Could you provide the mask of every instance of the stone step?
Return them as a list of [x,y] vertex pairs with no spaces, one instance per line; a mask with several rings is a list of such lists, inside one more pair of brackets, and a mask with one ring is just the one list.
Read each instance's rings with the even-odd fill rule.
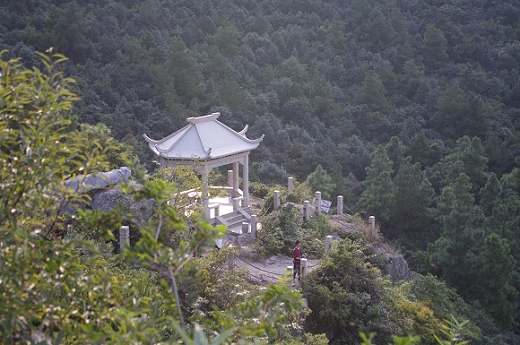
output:
[[218,222],[222,224],[226,225],[229,231],[235,232],[239,231],[242,227],[242,224],[245,222],[249,223],[250,220],[247,217],[247,216],[240,212],[235,212],[233,213],[232,213],[217,217]]

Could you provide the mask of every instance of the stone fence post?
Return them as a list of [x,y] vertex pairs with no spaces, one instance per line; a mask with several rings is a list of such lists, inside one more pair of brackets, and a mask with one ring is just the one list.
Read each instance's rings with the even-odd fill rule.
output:
[[254,214],[252,215],[251,216],[250,222],[251,226],[251,234],[254,240],[255,238],[256,240],[256,235],[258,224],[258,216]]
[[371,239],[375,239],[376,232],[375,229],[375,216],[370,216],[369,218],[370,236]]
[[333,239],[333,237],[329,235],[330,236],[326,236],[325,245],[325,254],[328,258],[330,249]]
[[301,258],[300,263],[300,276],[302,279],[304,278],[306,274],[307,260],[306,258]]
[[120,249],[123,250],[125,247],[130,245],[129,226],[121,226],[119,230]]
[[343,215],[343,195],[342,197],[341,195],[337,197],[337,214],[339,215]]
[[293,193],[294,191],[294,181],[293,177],[288,177],[288,191],[289,193]]
[[317,215],[321,214],[321,193],[320,191],[316,191],[315,194],[315,203],[316,211],[315,211]]
[[310,219],[310,202],[307,200],[305,200],[303,204],[303,216],[305,221],[309,221]]
[[273,206],[274,210],[278,210],[276,209],[280,208],[280,191],[276,190],[274,191],[273,200]]

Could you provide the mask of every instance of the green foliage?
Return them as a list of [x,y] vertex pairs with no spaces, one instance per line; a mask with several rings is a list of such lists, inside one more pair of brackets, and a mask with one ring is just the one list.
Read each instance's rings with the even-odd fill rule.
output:
[[237,54],[239,50],[238,45],[241,35],[241,33],[233,22],[226,22],[225,26],[220,26],[215,34],[209,37],[210,41],[218,47],[223,54],[228,55],[233,55]]
[[[459,173],[463,172],[469,177],[472,185],[471,191],[474,192],[478,191],[486,183],[487,177],[487,164],[488,160],[485,156],[481,141],[478,137],[470,138],[465,136],[458,139],[454,152],[444,157],[441,163],[448,167],[448,173],[445,179],[457,178]],[[458,161],[462,162],[462,170],[457,163]]]
[[448,59],[447,48],[447,40],[443,32],[437,28],[433,25],[428,25],[424,33],[422,45],[420,47],[420,51],[424,58],[427,65],[431,68],[438,68],[444,62]]
[[[60,145],[77,137],[75,120],[95,126],[102,122],[112,131],[108,136],[132,146],[141,161],[150,171],[155,168],[155,157],[140,135],[146,133],[156,138],[165,137],[185,124],[185,117],[207,113],[225,104],[230,114],[223,122],[238,130],[249,123],[251,137],[266,136],[259,148],[251,153],[252,169],[260,181],[283,183],[289,174],[303,180],[319,164],[328,170],[340,163],[342,171],[331,181],[337,185],[346,179],[345,203],[353,211],[365,212],[359,201],[364,188],[370,190],[371,181],[365,181],[369,155],[379,144],[386,146],[397,135],[414,163],[418,162],[436,192],[430,207],[435,208],[444,187],[454,183],[461,172],[469,176],[475,205],[483,208],[485,219],[479,226],[487,238],[493,231],[509,241],[509,253],[519,262],[517,231],[519,224],[519,201],[516,170],[520,149],[519,123],[520,89],[518,83],[520,58],[518,1],[364,1],[235,1],[223,3],[212,0],[185,2],[146,0],[84,2],[68,0],[53,1],[23,0],[2,2],[0,13],[1,49],[10,49],[2,58],[21,57],[20,65],[45,69],[34,50],[44,51],[50,47],[72,58],[60,70],[78,81],[68,87],[83,98],[66,112],[69,135],[57,145],[65,160],[72,158],[62,179],[91,172],[108,169],[109,164],[80,171],[74,165],[86,161],[81,155],[102,155],[107,143],[99,140],[102,150],[95,150],[93,143],[76,141],[66,149]],[[419,258],[427,241],[434,242],[443,230],[438,222],[447,210],[441,203],[442,212],[435,212],[436,218],[423,217],[428,226],[416,222],[415,215],[424,214],[422,208],[414,208],[413,224],[403,231],[416,233],[421,241],[402,240],[407,252]],[[72,220],[39,219],[43,207],[30,208],[52,237],[72,229]],[[393,233],[396,218],[402,218],[399,194],[385,216],[377,216],[385,235]],[[479,195],[487,180],[488,172],[494,172],[501,181],[503,190],[498,201]],[[391,176],[393,184],[402,164],[388,151],[392,164]],[[385,205],[393,199],[377,182],[372,195],[381,195]],[[122,163],[118,153],[110,148],[105,151],[113,165]],[[300,203],[308,198],[302,188],[302,194],[287,196],[287,200]],[[455,143],[464,136],[481,138],[483,150],[471,139]],[[111,225],[121,223],[123,217],[110,216]],[[7,188],[1,199],[15,195]],[[174,235],[166,230],[160,237]],[[73,145],[75,152],[66,153]],[[101,231],[89,229],[89,234]]]
[[[80,130],[76,136],[69,136],[67,139],[69,145],[78,146],[78,147],[83,144],[88,144],[84,151],[89,152],[97,150],[103,151],[106,156],[106,159],[109,164],[109,169],[117,169],[123,166],[127,166],[137,159],[134,153],[134,148],[131,146],[120,142],[114,139],[111,135],[111,131],[104,123],[99,123],[94,126],[87,124],[80,124]],[[71,140],[77,140],[77,143],[72,143]]]
[[309,307],[313,312],[306,318],[305,329],[311,332],[319,333],[324,331],[332,337],[331,343],[356,343],[359,332],[376,331],[382,342],[390,337],[388,326],[383,320],[385,307],[382,298],[384,287],[380,271],[370,262],[371,258],[375,261],[371,247],[361,241],[342,240],[334,242],[330,252],[330,257],[308,275],[303,288],[303,295],[308,299]]
[[49,236],[53,231],[55,221],[42,228],[45,210],[50,213],[48,217],[55,220],[62,209],[73,201],[81,202],[84,197],[78,196],[66,189],[61,182],[81,174],[95,172],[108,166],[103,161],[105,153],[101,150],[87,152],[76,146],[67,144],[66,139],[69,135],[66,131],[71,122],[66,116],[71,111],[72,102],[78,99],[67,88],[73,81],[54,71],[54,64],[65,60],[62,56],[56,55],[51,58],[46,56],[42,58],[49,74],[45,74],[37,70],[23,70],[17,60],[1,61],[0,74],[1,79],[0,90],[0,138],[1,146],[0,155],[2,187],[0,193],[2,204],[0,211],[0,223],[4,228],[19,232],[19,236],[25,237],[34,230],[44,236]]
[[[261,217],[260,221],[262,225],[262,229],[258,233],[257,243],[259,252],[262,256],[267,257],[281,253],[291,255],[296,240],[301,240],[303,236],[302,228],[303,224],[303,219],[296,208],[291,203],[283,206],[279,209]],[[304,247],[303,242],[301,247]]]
[[473,136],[481,136],[485,131],[485,127],[489,119],[493,113],[493,109],[491,105],[485,103],[479,95],[473,92],[465,92],[456,82],[446,88],[442,96],[437,103],[437,107],[441,115],[442,125],[437,129],[450,138],[457,138],[464,135]]
[[299,204],[303,204],[304,201],[307,200],[309,201],[313,199],[314,195],[313,191],[305,181],[301,183],[294,179],[294,190],[293,192],[288,194],[287,197],[287,201],[292,202]]
[[267,185],[263,183],[257,182],[250,182],[249,185],[249,192],[255,196],[261,198],[266,198],[271,188]]
[[[114,255],[109,244],[94,240],[90,233],[96,232],[105,238],[113,238],[112,231],[126,219],[117,212],[105,214],[89,210],[79,211],[77,222],[72,222],[66,236],[58,236],[56,229],[61,227],[63,205],[82,200],[75,191],[67,190],[63,183],[65,179],[108,166],[103,150],[85,155],[79,140],[63,140],[72,134],[64,132],[71,122],[65,117],[76,97],[67,88],[70,80],[55,72],[55,64],[64,61],[62,56],[42,57],[47,73],[22,69],[16,61],[0,61],[0,120],[1,132],[0,151],[3,194],[0,221],[0,292],[1,296],[0,339],[2,343],[26,343],[39,342],[80,344],[85,343],[119,343],[123,344],[175,342],[179,339],[191,344],[208,344],[208,333],[214,334],[211,344],[236,342],[248,344],[253,337],[264,337],[266,341],[275,341],[288,332],[291,316],[302,307],[297,294],[285,284],[268,286],[253,299],[236,299],[229,310],[212,312],[211,321],[204,320],[205,331],[184,316],[190,300],[177,281],[195,253],[206,247],[213,247],[214,239],[223,235],[225,229],[192,219],[189,227],[167,203],[176,185],[160,180],[145,183],[137,192],[125,187],[138,200],[155,199],[155,219],[147,226],[140,228],[141,236],[133,247],[127,246],[120,255]],[[160,240],[165,231],[180,233],[176,246],[166,246]],[[200,278],[201,291],[212,299],[211,305],[219,305],[214,293],[207,294],[211,282]],[[229,280],[224,279],[219,287],[230,286]],[[86,234],[78,231],[82,227],[90,229]]]
[[444,328],[442,331],[445,336],[448,340],[443,340],[436,336],[435,338],[439,344],[444,345],[452,344],[456,344],[463,345],[469,343],[469,341],[463,341],[462,336],[462,330],[468,321],[459,322],[459,321],[452,317],[452,320],[445,320]]
[[427,241],[435,239],[434,234],[430,234],[432,227],[431,210],[430,208],[435,194],[434,190],[425,175],[421,170],[419,164],[412,164],[406,161],[401,166],[397,174],[393,180],[395,187],[395,197],[399,205],[393,213],[391,220],[391,229],[399,238],[405,241],[409,240],[416,243],[427,243]]
[[326,170],[324,170],[320,164],[316,167],[315,171],[308,176],[305,182],[307,183],[311,191],[321,191],[322,199],[329,200],[333,191],[336,186],[332,183],[332,179],[328,174]]
[[410,145],[407,149],[406,153],[412,158],[411,163],[416,163],[417,162],[421,164],[421,167],[432,166],[435,162],[435,151],[430,144],[427,137],[422,131],[416,134],[414,139]]
[[378,221],[386,224],[390,221],[393,208],[395,204],[395,186],[391,178],[392,171],[392,161],[389,159],[383,146],[379,145],[375,152],[372,155],[372,164],[367,169],[367,178],[364,183],[367,187],[362,194],[360,201],[370,215],[374,215]]
[[[372,114],[380,114],[377,116],[383,117],[389,109],[390,105],[385,95],[386,91],[381,79],[374,71],[367,71],[363,84],[360,90],[356,101],[360,104],[367,104]],[[371,115],[374,117],[375,115]]]

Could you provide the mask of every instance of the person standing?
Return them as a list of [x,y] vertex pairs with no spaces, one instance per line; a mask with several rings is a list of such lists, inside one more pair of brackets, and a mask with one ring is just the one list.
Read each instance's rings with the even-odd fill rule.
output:
[[297,274],[298,276],[298,280],[300,280],[300,263],[302,256],[302,252],[301,245],[299,240],[298,239],[295,243],[295,247],[293,250],[293,281],[296,277]]

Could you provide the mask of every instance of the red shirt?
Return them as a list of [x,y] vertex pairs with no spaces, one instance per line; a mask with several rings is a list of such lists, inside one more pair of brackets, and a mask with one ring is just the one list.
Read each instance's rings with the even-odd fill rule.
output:
[[302,251],[300,247],[295,247],[293,250],[293,263],[300,263],[300,260],[302,255]]

